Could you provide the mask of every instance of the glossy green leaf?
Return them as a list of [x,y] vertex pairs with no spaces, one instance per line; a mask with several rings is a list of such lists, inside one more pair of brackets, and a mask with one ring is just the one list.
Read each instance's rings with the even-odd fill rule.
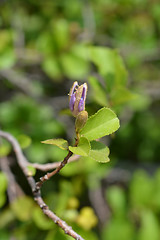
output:
[[62,149],[63,150],[69,149],[68,148],[68,142],[66,140],[62,139],[47,139],[49,140],[41,141],[41,143],[54,145]]
[[84,156],[88,156],[89,154],[90,149],[91,149],[89,141],[84,137],[81,137],[79,143],[77,147],[75,147],[69,146],[69,150],[73,152],[74,154]]
[[96,141],[91,141],[93,142],[90,142],[91,146],[91,149],[89,153],[89,157],[90,157],[95,160],[99,162],[105,163],[111,160],[108,158],[109,152],[109,148],[107,146],[100,142]]
[[80,132],[80,135],[86,137],[89,141],[98,139],[106,135],[112,134],[114,132],[120,127],[119,120],[114,112],[108,108],[103,108],[99,110],[99,111],[89,118],[87,122]]

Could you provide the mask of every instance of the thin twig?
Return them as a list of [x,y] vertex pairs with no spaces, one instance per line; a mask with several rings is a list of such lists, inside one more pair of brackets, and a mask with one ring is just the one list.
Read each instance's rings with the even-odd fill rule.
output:
[[[44,182],[48,180],[62,169],[67,163],[69,159],[73,154],[70,150],[67,155],[57,168],[53,171],[44,175],[44,176],[40,178],[40,181],[36,183],[36,187],[35,191],[38,191],[41,187]],[[77,138],[74,146],[77,146],[78,144],[79,138]]]
[[[60,166],[61,163],[59,162],[54,162],[52,163],[43,164],[35,163],[31,163],[28,165],[32,166],[37,169],[43,171],[47,171],[52,170]],[[68,163],[76,161],[81,157],[79,155],[75,155],[71,157],[70,158],[68,161]]]
[[14,176],[11,170],[10,171],[9,163],[9,159],[7,157],[3,157],[1,158],[0,159],[0,166],[2,171],[6,174],[8,181],[8,186],[7,193],[9,202],[12,203],[16,198],[17,200],[17,197],[24,195],[24,192],[23,191],[16,181]]
[[67,163],[69,159],[73,154],[70,150],[67,155],[57,168],[53,171],[44,175],[44,176],[40,178],[40,181],[36,183],[36,187],[35,191],[39,190],[44,182],[48,180],[62,169]]
[[[42,199],[40,189],[37,189],[36,187],[36,183],[33,177],[29,175],[29,170],[28,172],[27,166],[30,165],[28,161],[25,156],[24,156],[19,144],[15,138],[10,134],[6,132],[2,131],[0,131],[0,136],[4,138],[9,141],[12,145],[17,158],[18,163],[27,179],[30,186],[31,187],[34,198],[34,199],[40,207],[45,215],[46,215],[51,219],[60,227],[64,230],[64,232],[72,237],[77,240],[85,240],[73,230],[72,231],[72,227],[69,226],[62,220],[52,212]],[[63,163],[67,162],[71,154],[70,151],[67,156],[62,162],[60,166],[62,167],[58,167],[56,171],[57,172],[63,167]],[[36,188],[36,192],[35,190]]]

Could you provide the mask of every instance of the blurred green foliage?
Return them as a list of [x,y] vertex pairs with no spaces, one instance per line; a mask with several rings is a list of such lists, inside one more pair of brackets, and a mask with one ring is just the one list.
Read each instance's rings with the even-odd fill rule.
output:
[[[160,1],[138,0],[89,0],[37,1],[31,0],[25,1],[15,0],[11,1],[3,0],[0,5],[0,128],[11,133],[16,137],[29,161],[41,163],[60,161],[65,157],[66,152],[53,146],[43,145],[41,141],[54,138],[64,138],[71,142],[74,138],[74,124],[72,119],[64,114],[68,105],[68,93],[73,81],[88,82],[89,88],[86,108],[91,115],[103,106],[111,107],[121,119],[121,128],[112,137],[103,139],[104,144],[108,144],[111,151],[109,163],[101,164],[84,156],[79,161],[70,163],[60,172],[60,176],[56,176],[44,185],[42,193],[46,202],[52,210],[66,221],[80,234],[86,239],[99,240],[126,240],[130,239],[139,240],[158,240],[160,236],[159,226],[160,200],[160,172],[159,168],[160,144],[160,115],[159,111],[160,97],[160,82],[160,50],[159,46],[160,30]],[[12,163],[11,167],[19,184],[25,193],[17,192],[17,199],[12,202],[7,197],[7,177],[1,166],[0,179],[0,239],[6,240],[14,238],[22,240],[43,239],[47,240],[56,239],[72,239],[66,235],[54,224],[42,214],[41,210],[35,204],[25,181],[14,161],[15,157],[9,144],[2,140],[0,144],[0,158],[8,156]],[[91,192],[100,189],[105,197],[104,201],[109,207],[111,216],[108,221],[102,222],[97,210],[101,208],[98,201],[92,201]],[[123,177],[114,176],[117,184],[108,182],[106,186],[101,183],[108,180],[112,171],[117,165],[131,175],[126,184],[121,184]],[[35,176],[36,180],[44,173],[37,171]],[[109,213],[104,210],[105,216]]]

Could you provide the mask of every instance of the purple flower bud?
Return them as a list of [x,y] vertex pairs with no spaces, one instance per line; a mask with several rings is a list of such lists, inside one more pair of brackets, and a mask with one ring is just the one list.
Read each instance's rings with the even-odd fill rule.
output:
[[84,101],[82,97],[79,102],[78,108],[79,112],[83,111],[84,109]]
[[74,82],[69,94],[69,106],[71,111],[75,110],[74,109],[74,104],[76,99],[75,94],[75,92],[74,92],[77,86],[78,86],[78,82],[76,81]]
[[84,85],[78,86],[78,82],[74,82],[69,94],[69,105],[70,109],[75,117],[79,114],[78,113],[84,110],[85,110],[85,103],[87,91],[87,85],[86,83],[82,84]]

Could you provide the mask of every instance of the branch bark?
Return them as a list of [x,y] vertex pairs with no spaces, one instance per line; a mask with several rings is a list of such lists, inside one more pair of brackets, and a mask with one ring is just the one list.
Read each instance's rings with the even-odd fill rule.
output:
[[[55,162],[51,163],[42,164],[36,163],[31,163],[28,165],[32,166],[37,169],[43,171],[47,171],[52,170],[60,166],[60,162]],[[75,161],[76,161],[81,157],[78,155],[73,155],[75,156],[70,157],[68,161],[68,163]]]
[[[34,199],[42,210],[45,215],[52,219],[54,223],[56,223],[59,227],[63,229],[66,234],[71,236],[72,237],[77,240],[85,240],[73,230],[72,227],[68,226],[67,223],[62,220],[50,210],[48,206],[45,203],[41,196],[40,187],[38,189],[34,179],[32,176],[31,177],[27,168],[30,164],[24,155],[21,149],[19,144],[15,138],[10,134],[6,132],[0,130],[0,137],[4,138],[11,143],[12,146],[14,151],[17,158],[18,163],[27,179],[30,186],[31,187]],[[64,159],[56,169],[51,173],[50,173],[52,176],[58,172],[59,172],[62,167],[67,163],[69,158],[71,157],[72,153],[69,151],[68,155]]]

